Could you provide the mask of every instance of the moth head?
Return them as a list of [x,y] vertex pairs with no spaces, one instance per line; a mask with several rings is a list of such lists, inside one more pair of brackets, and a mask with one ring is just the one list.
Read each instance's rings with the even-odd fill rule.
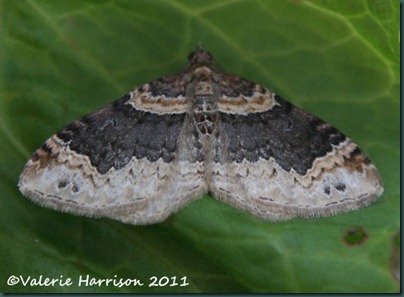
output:
[[187,66],[184,71],[185,72],[192,70],[191,71],[199,67],[204,66],[211,68],[213,64],[213,58],[211,54],[203,49],[201,45],[198,45],[195,51],[190,53],[188,57],[189,62]]

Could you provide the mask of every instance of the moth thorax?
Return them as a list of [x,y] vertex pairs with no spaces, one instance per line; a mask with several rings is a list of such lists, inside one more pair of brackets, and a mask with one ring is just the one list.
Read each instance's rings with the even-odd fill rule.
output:
[[195,85],[195,95],[198,96],[213,96],[214,91],[213,88],[214,85],[209,81],[198,81]]
[[217,113],[215,112],[194,112],[194,122],[199,132],[203,135],[209,136],[213,133],[217,117]]

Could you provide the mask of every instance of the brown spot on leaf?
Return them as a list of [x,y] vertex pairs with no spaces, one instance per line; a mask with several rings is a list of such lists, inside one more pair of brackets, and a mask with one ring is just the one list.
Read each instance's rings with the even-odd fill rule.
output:
[[399,231],[393,236],[392,241],[392,247],[391,254],[389,258],[389,264],[390,270],[394,279],[400,284],[400,235]]
[[346,231],[344,236],[343,239],[346,244],[350,246],[355,246],[363,244],[368,238],[368,236],[365,230],[361,227],[357,227],[353,229],[351,229]]

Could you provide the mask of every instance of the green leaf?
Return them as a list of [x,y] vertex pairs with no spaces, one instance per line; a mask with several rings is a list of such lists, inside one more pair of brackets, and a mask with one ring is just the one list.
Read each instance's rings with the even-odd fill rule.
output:
[[[400,114],[399,1],[372,0],[314,1],[195,1],[177,0],[155,1],[1,0],[0,5],[0,205],[0,290],[6,292],[162,292],[398,292],[400,288],[391,271],[389,261],[393,248],[393,239],[400,226],[399,152]],[[383,179],[385,192],[378,202],[365,209],[333,217],[308,220],[299,219],[278,223],[263,222],[208,197],[190,204],[162,224],[138,227],[107,220],[82,218],[39,207],[22,196],[16,186],[18,177],[31,154],[43,141],[73,120],[110,102],[133,88],[158,77],[178,72],[185,65],[188,54],[199,42],[211,53],[223,71],[245,77],[270,88],[288,100],[332,124],[358,143],[377,167]],[[98,279],[139,279],[144,286],[78,285],[79,277]],[[7,285],[12,275],[25,278],[56,278],[60,282],[52,286]],[[148,286],[151,276],[181,279],[187,276],[188,286]],[[344,241],[344,234],[358,227],[367,234],[367,240],[351,246]],[[61,285],[68,278],[72,279],[73,285]]]

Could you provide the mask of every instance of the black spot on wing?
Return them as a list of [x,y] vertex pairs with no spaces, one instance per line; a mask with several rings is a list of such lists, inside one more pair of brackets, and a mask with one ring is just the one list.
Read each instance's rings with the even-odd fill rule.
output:
[[345,191],[346,189],[346,184],[342,183],[337,183],[339,184],[334,185],[335,189],[341,192]]

